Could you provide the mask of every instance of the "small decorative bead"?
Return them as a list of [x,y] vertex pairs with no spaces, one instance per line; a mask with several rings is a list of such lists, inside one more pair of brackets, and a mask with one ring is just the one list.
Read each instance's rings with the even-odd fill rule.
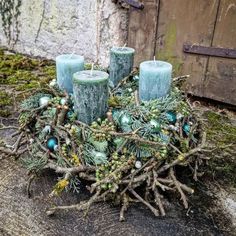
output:
[[41,97],[39,100],[39,105],[40,107],[47,106],[49,102],[50,98],[51,97],[43,96],[45,97]]
[[139,169],[143,166],[142,165],[141,161],[136,161],[135,163],[135,167],[138,169]]
[[53,79],[49,84],[50,87],[52,87],[56,86],[57,82],[56,83],[56,79]]
[[66,99],[64,98],[63,97],[60,101],[60,105],[64,106],[65,104],[66,106]]

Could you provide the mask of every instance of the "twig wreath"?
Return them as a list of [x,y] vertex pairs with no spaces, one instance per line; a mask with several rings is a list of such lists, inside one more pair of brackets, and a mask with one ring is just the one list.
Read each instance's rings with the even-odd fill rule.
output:
[[206,134],[203,132],[201,123],[197,115],[182,92],[173,84],[170,93],[165,98],[144,102],[139,101],[137,94],[138,83],[136,77],[132,74],[120,82],[116,87],[110,90],[109,103],[109,110],[106,117],[101,118],[89,125],[78,121],[73,109],[74,104],[73,97],[60,91],[53,82],[47,89],[37,92],[22,103],[19,119],[19,129],[14,135],[18,137],[13,149],[1,147],[1,151],[10,155],[21,156],[24,164],[31,174],[28,186],[28,192],[30,196],[30,185],[35,176],[42,170],[47,169],[54,171],[62,176],[54,187],[51,196],[59,195],[63,190],[68,189],[79,192],[81,181],[85,180],[88,188],[92,195],[89,200],[68,206],[56,206],[49,209],[46,214],[50,215],[59,210],[68,209],[84,210],[87,212],[92,204],[101,201],[112,201],[121,205],[120,221],[125,220],[124,214],[130,204],[134,202],[142,203],[153,212],[155,216],[166,214],[163,202],[166,192],[175,192],[179,195],[184,207],[188,208],[187,194],[192,194],[194,190],[178,180],[178,166],[182,166],[181,171],[191,169],[194,179],[197,180],[198,172],[198,166],[203,162],[204,156],[200,154],[205,151]]

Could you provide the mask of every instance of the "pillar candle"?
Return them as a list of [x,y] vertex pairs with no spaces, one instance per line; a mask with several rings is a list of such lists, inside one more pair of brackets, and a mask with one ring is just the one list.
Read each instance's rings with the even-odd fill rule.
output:
[[61,90],[65,90],[68,93],[73,93],[73,85],[72,80],[73,74],[79,71],[84,70],[84,57],[82,56],[70,54],[64,54],[66,55],[61,55],[56,58],[57,81],[57,83],[59,87]]
[[172,69],[172,65],[169,63],[162,61],[145,61],[140,64],[139,88],[139,96],[141,100],[146,101],[155,99],[163,97],[167,95],[170,89],[171,83]]
[[78,120],[87,124],[91,124],[91,123],[99,118],[105,117],[108,107],[108,79],[109,75],[106,72],[94,70],[94,71],[87,70],[78,72],[73,75],[73,87],[75,107],[75,111],[77,114]]
[[134,55],[135,51],[133,48],[125,47],[113,47],[110,52],[110,80],[115,87],[119,82],[121,80],[127,76],[131,73],[133,67]]

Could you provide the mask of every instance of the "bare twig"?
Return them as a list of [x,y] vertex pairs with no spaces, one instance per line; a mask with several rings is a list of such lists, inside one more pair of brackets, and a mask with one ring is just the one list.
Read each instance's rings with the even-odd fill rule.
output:
[[52,162],[49,162],[44,168],[44,169],[48,169],[48,168],[53,170],[57,173],[65,174],[69,174],[72,175],[77,174],[81,172],[94,172],[96,169],[96,167],[92,166],[82,166],[82,165],[75,167],[68,168],[64,167],[61,167],[57,165]]
[[127,211],[129,203],[128,196],[125,194],[124,193],[122,200],[122,206],[120,212],[120,219],[121,223],[123,221],[125,221],[124,213]]
[[170,175],[177,189],[181,196],[181,200],[183,201],[183,204],[186,209],[188,208],[188,204],[186,196],[182,190],[179,183],[176,178],[174,172],[173,168],[170,168]]
[[34,173],[33,176],[32,174],[28,180],[26,191],[27,191],[28,198],[31,198],[31,194],[30,189],[32,183],[36,176]]
[[156,204],[159,208],[161,215],[164,216],[166,215],[163,205],[161,199],[160,195],[156,187],[154,190],[154,192],[155,200]]
[[87,214],[88,211],[91,205],[95,202],[96,202],[97,198],[99,197],[100,191],[97,191],[96,194],[91,197],[89,201],[84,201],[78,204],[71,205],[67,206],[58,206],[50,208],[46,213],[48,214],[46,215],[51,215],[55,213],[56,210],[66,210],[75,209],[79,211],[84,210],[86,210],[85,214]]
[[159,216],[159,213],[157,209],[152,206],[139,195],[132,189],[129,189],[130,192],[141,202],[145,205],[153,212],[155,216]]
[[0,130],[4,130],[13,129],[19,129],[19,127],[13,126],[3,126],[5,127],[0,127]]

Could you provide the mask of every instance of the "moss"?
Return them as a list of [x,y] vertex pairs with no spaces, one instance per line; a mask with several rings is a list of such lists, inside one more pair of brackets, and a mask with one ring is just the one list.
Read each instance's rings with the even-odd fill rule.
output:
[[[28,93],[27,90],[32,91],[32,89],[42,88],[52,80],[56,77],[55,63],[52,61],[32,58],[19,54],[15,54],[7,52],[4,48],[0,48],[0,72],[1,70],[0,79],[0,85],[4,85],[8,89],[16,91],[16,101],[19,102],[26,97],[21,94],[18,95],[17,91]],[[1,107],[1,116],[3,115],[5,116],[10,114],[10,109],[6,110]]]
[[0,116],[5,117],[9,116],[10,114],[10,112],[8,108],[13,104],[12,98],[11,97],[9,93],[8,95],[8,93],[4,91],[0,91]]
[[52,80],[56,78],[56,72],[55,65],[48,65],[40,68],[41,73],[43,76],[41,77],[41,81],[40,81],[42,85],[47,84]]
[[176,26],[174,22],[170,23],[167,29],[165,37],[164,47],[160,49],[157,55],[157,57],[160,61],[161,60],[167,61],[173,65],[173,69],[174,75],[179,75],[181,72],[183,63],[181,59],[174,54],[176,45],[177,35],[177,30]]
[[11,105],[12,104],[12,100],[8,93],[4,91],[0,91],[0,106],[4,106]]
[[204,114],[207,120],[205,127],[207,134],[207,139],[210,145],[216,146],[219,150],[212,152],[210,161],[208,162],[210,167],[210,172],[213,173],[215,179],[224,184],[229,185],[236,187],[236,174],[235,176],[236,170],[236,124],[234,124],[225,116],[219,114],[212,111],[209,111]]
[[27,89],[40,88],[40,83],[36,81],[30,81],[29,83],[25,83],[21,85],[18,85],[16,89],[16,91],[26,91]]
[[226,145],[232,142],[232,143],[236,144],[236,128],[235,124],[232,124],[230,120],[226,117],[212,111],[208,111],[205,115],[208,121],[207,124],[207,138],[212,142],[216,143],[218,145],[216,146]]

